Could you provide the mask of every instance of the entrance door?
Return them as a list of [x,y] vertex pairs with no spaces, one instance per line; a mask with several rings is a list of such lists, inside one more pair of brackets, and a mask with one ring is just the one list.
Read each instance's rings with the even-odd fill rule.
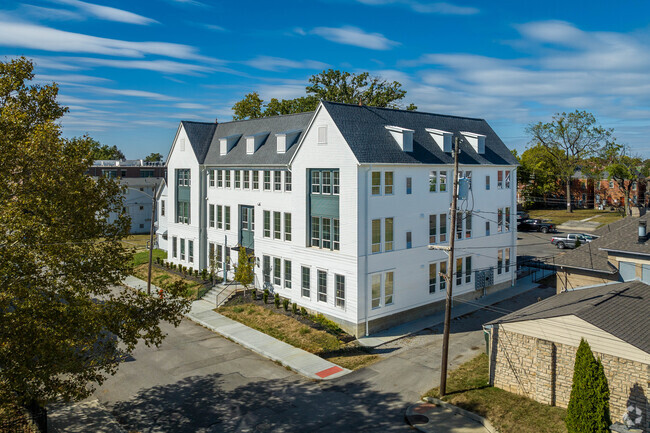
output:
[[254,210],[253,206],[248,206],[240,205],[240,226],[239,243],[246,248],[252,250],[254,249]]

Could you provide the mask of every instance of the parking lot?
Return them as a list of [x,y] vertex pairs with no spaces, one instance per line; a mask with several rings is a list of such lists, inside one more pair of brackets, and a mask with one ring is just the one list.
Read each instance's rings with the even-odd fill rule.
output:
[[566,233],[559,231],[555,233],[523,232],[517,232],[517,254],[519,262],[531,258],[536,258],[551,257],[556,255],[561,252],[555,245],[551,244],[551,238],[555,236],[561,236]]

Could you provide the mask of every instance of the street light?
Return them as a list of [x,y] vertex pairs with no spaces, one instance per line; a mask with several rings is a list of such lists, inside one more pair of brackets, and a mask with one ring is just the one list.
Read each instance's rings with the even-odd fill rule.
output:
[[146,193],[138,189],[131,187],[125,187],[131,190],[136,191],[148,197],[152,198],[152,213],[150,229],[149,254],[148,268],[147,287],[147,294],[150,295],[151,293],[151,285],[152,267],[153,245],[154,223],[156,213],[156,200],[155,193],[153,196]]

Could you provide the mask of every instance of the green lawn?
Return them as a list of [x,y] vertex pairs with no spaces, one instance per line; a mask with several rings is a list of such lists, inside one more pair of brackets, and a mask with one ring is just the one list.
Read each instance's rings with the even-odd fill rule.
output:
[[580,220],[596,216],[592,221],[600,223],[601,225],[610,223],[618,220],[622,218],[621,214],[615,211],[602,211],[595,209],[577,209],[572,212],[569,212],[564,209],[537,209],[533,210],[527,211],[531,218],[550,220],[553,224],[558,225],[571,220]]
[[[149,252],[150,251],[147,250],[134,254],[133,262],[134,266],[138,266],[145,263],[148,263],[149,257]],[[167,254],[165,251],[158,249],[154,249],[152,259],[155,264],[157,256],[162,259],[167,259]]]
[[[489,386],[489,371],[488,358],[486,354],[482,354],[474,359],[464,364],[449,374],[447,382],[447,394],[443,400],[462,408],[478,414],[489,420],[501,433],[567,433],[564,421],[566,410],[562,408],[554,407],[539,403],[531,399]],[[439,398],[439,388],[434,388],[425,395]]]

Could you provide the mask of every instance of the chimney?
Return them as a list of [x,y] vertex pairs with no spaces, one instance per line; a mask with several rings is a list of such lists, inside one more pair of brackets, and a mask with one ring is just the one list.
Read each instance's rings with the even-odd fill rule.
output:
[[638,230],[638,241],[636,241],[640,244],[644,243],[647,239],[647,233],[646,229],[647,221],[639,221]]
[[215,119],[214,123],[217,124],[218,124],[218,119],[216,116]]

